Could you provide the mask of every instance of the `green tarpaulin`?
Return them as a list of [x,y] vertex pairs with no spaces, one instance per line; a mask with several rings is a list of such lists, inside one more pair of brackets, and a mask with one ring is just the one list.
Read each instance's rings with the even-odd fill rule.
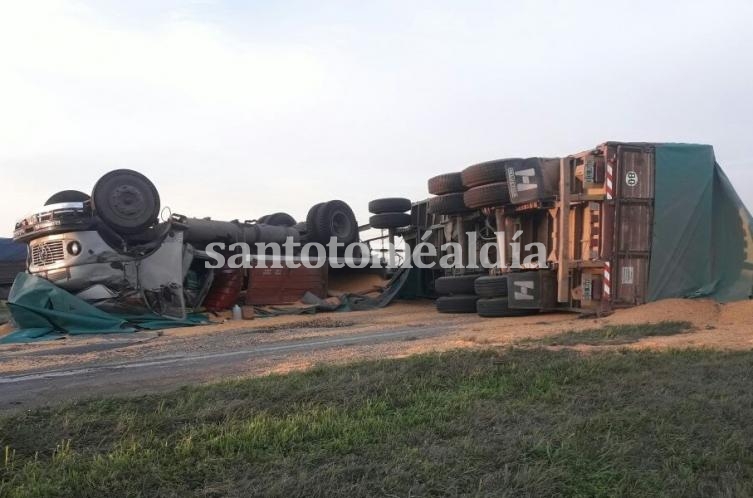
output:
[[649,279],[648,300],[653,301],[665,298],[682,297],[710,297],[722,302],[749,299],[753,293],[753,219],[715,159],[713,148],[707,145],[675,144],[656,144],[654,222]]
[[[0,339],[0,343],[13,343],[52,339],[68,334],[74,335],[91,334],[129,333],[142,329],[152,330],[210,323],[204,315],[190,315],[184,320],[177,320],[150,314],[134,316],[108,313],[91,305],[44,279],[24,273],[18,275],[10,294],[8,306],[15,323],[20,328]],[[376,298],[349,293],[326,301],[308,293],[303,302],[309,306],[267,308],[258,310],[261,317],[285,314],[315,313],[319,311],[354,311],[380,308],[386,306],[393,300],[404,284],[409,273],[405,268],[395,274],[382,294]]]
[[18,275],[12,287],[7,305],[15,323],[19,329],[0,339],[0,343],[27,342],[58,337],[62,335],[125,333],[134,332],[140,329],[157,329],[195,325],[199,323],[209,323],[204,316],[190,316],[184,320],[174,320],[150,314],[135,316],[121,316],[108,313],[93,306],[44,279],[25,273]]

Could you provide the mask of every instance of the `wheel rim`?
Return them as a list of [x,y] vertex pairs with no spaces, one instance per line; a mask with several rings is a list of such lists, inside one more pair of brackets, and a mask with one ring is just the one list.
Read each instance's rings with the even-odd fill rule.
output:
[[348,237],[352,230],[352,225],[351,221],[348,216],[344,213],[340,212],[336,212],[332,217],[331,224],[331,233],[339,239],[343,239]]
[[129,170],[115,170],[102,177],[95,186],[92,193],[92,202],[96,213],[101,220],[119,233],[135,233],[146,228],[157,220],[159,212],[159,194],[153,184],[142,174]]
[[123,185],[115,189],[110,196],[110,204],[113,210],[123,217],[129,218],[143,209],[145,203],[143,194],[137,189],[129,185]]

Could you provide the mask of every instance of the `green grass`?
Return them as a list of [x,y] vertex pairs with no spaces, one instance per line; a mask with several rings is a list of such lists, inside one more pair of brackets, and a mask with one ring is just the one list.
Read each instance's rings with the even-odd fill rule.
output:
[[604,327],[577,331],[568,331],[558,334],[536,339],[527,339],[520,344],[532,344],[550,346],[599,345],[621,345],[634,343],[645,337],[660,336],[667,336],[685,333],[691,330],[692,324],[688,322],[666,321],[654,324],[609,325]]
[[662,352],[614,351],[583,355],[567,350],[515,349],[508,350],[462,351],[375,362],[184,389],[165,395],[100,400],[26,412],[0,421],[0,496],[285,496],[705,496],[710,495],[751,496],[753,484],[753,353],[692,350]]

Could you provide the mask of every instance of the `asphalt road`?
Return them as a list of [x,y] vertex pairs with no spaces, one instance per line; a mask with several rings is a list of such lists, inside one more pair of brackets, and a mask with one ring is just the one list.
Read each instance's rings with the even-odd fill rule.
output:
[[343,352],[383,344],[417,340],[440,336],[452,329],[451,325],[415,326],[339,335],[331,337],[303,338],[270,342],[236,350],[221,350],[165,355],[130,361],[108,362],[65,369],[44,369],[25,372],[21,374],[0,376],[0,412],[16,411],[46,404],[110,394],[125,394],[159,392],[186,385],[259,374],[292,360],[302,361],[328,350]]

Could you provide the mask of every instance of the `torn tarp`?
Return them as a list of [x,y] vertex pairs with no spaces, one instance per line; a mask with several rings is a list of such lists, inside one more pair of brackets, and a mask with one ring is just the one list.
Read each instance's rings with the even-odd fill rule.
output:
[[103,311],[58,287],[46,280],[26,273],[18,275],[12,287],[7,305],[18,330],[0,339],[0,343],[15,343],[58,338],[65,334],[75,335],[92,334],[128,333],[143,329],[158,329],[194,325],[208,322],[204,316],[195,316],[182,320],[174,320],[151,314],[135,316],[120,316]]
[[[152,314],[140,315],[119,315],[106,312],[65,291],[47,280],[24,273],[18,276],[11,290],[8,306],[14,321],[19,329],[0,339],[0,343],[15,343],[58,338],[65,335],[128,333],[143,329],[153,330],[210,323],[203,315],[191,315],[182,320],[167,318]],[[261,308],[256,311],[259,316],[269,316],[314,313],[321,311],[356,311],[380,308],[388,305],[396,296],[407,280],[409,269],[399,269],[378,297],[349,293],[323,300],[309,293],[298,306]]]

